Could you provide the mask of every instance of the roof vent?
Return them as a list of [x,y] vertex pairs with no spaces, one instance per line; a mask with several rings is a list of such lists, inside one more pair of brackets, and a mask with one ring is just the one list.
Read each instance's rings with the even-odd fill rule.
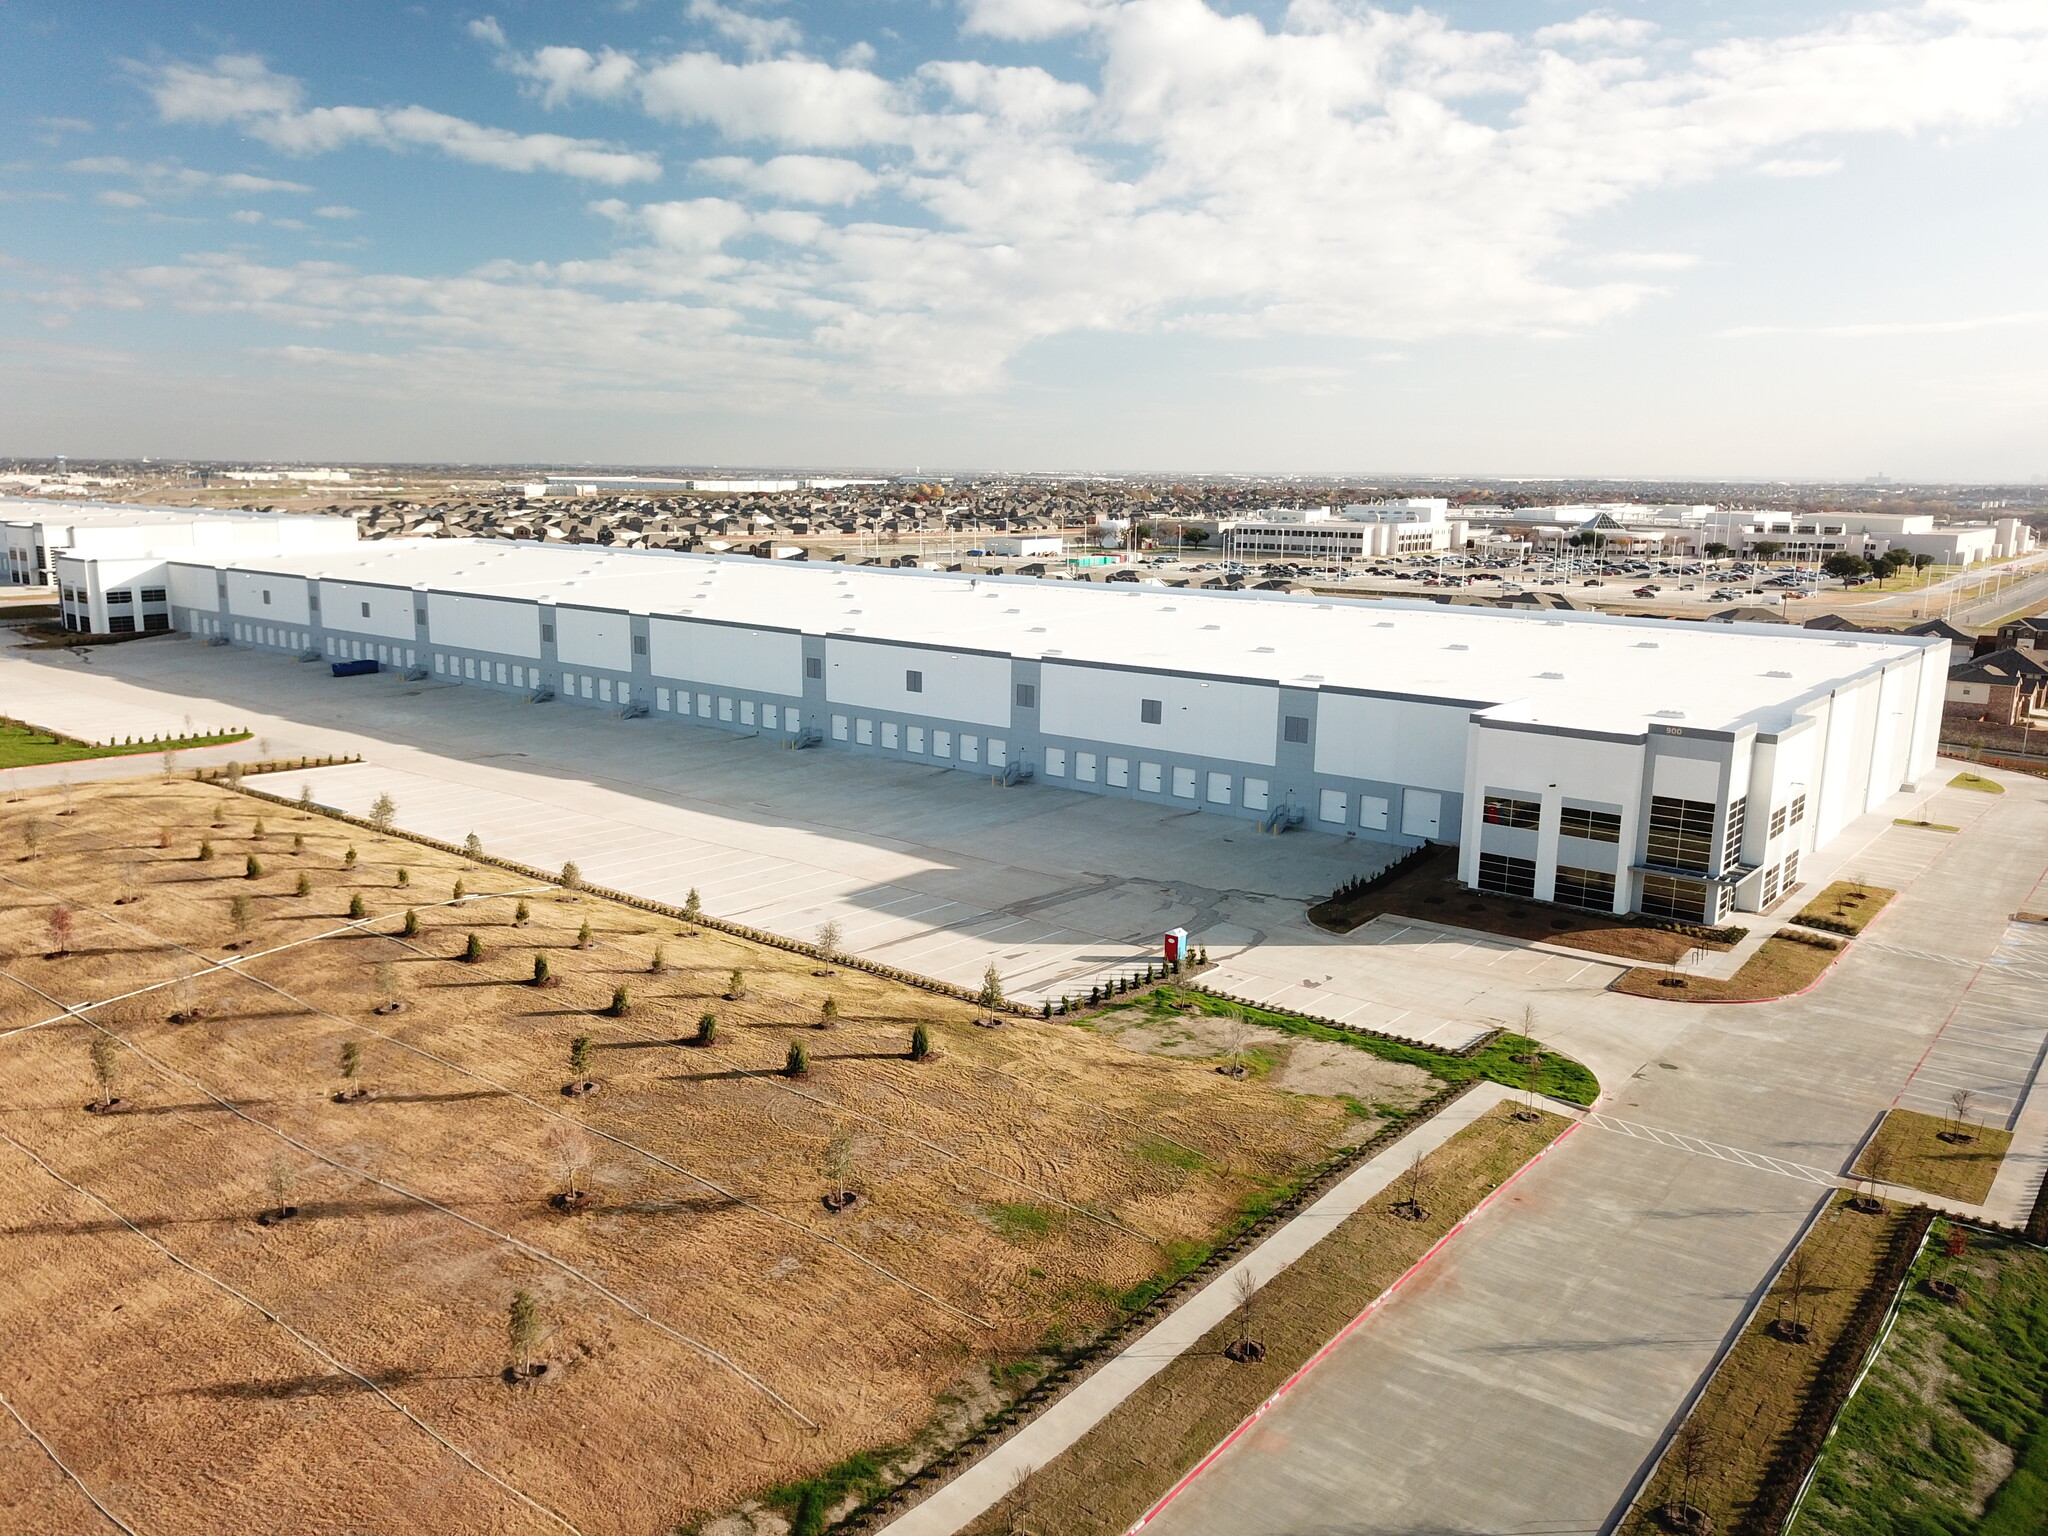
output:
[[1540,679],[1551,680],[1561,680],[1565,677],[1563,673],[1551,671],[1536,674]]
[[1832,643],[1838,647],[1855,647],[1858,642],[1847,639],[1840,639]]
[[1638,641],[1634,648],[1639,648],[1652,649],[1659,648],[1660,643],[1653,641]]
[[1319,610],[1330,611],[1333,609],[1333,604],[1321,603],[1314,606]]
[[1766,672],[1764,676],[1773,678],[1788,679],[1792,676],[1791,672],[1784,670],[1772,670]]
[[1654,716],[1658,718],[1679,719],[1686,718],[1685,711],[1676,709],[1661,709],[1653,712]]
[[1274,648],[1270,646],[1260,646],[1254,648],[1254,654],[1273,654]]
[[1321,682],[1326,679],[1323,674],[1301,674],[1301,681]]
[[1028,629],[1026,633],[1047,633],[1046,627],[1041,626],[1035,626]]
[[1021,613],[1021,609],[1015,608],[1011,608],[1004,610],[1004,614],[1017,614]]
[[1204,631],[1215,631],[1220,630],[1221,625],[1211,624],[1200,626]]
[[1042,654],[1048,656],[1055,656],[1064,654],[1063,650],[1055,648],[1047,648]]
[[1453,643],[1446,646],[1445,649],[1456,651],[1469,651],[1470,645],[1463,643]]
[[1374,627],[1387,628],[1396,627],[1392,621],[1378,621]]
[[1174,612],[1178,609],[1173,605],[1164,605],[1157,611],[1164,612]]

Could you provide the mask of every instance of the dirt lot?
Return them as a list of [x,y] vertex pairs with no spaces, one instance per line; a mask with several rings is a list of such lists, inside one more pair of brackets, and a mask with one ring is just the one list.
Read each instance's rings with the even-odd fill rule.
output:
[[1142,1053],[1212,1061],[1239,1062],[1270,1085],[1289,1093],[1339,1096],[1351,1102],[1357,1119],[1349,1140],[1365,1141],[1395,1114],[1410,1111],[1444,1084],[1421,1066],[1385,1060],[1344,1043],[1295,1038],[1278,1029],[1252,1025],[1230,1017],[1191,1012],[1160,1020],[1151,1008],[1133,1007],[1109,1011],[1092,1019],[1091,1026],[1124,1047]]
[[[868,1451],[912,1442],[947,1402],[988,1402],[992,1374],[1114,1317],[1118,1298],[1352,1133],[1350,1108],[1049,1023],[979,1029],[970,1005],[547,887],[455,857],[189,782],[134,781],[79,790],[69,817],[52,791],[0,804],[0,1082],[1,1392],[97,1497],[153,1536],[232,1530],[665,1532]],[[98,1531],[105,1523],[12,1421],[0,1416],[0,1507],[34,1510],[37,1532]],[[544,1378],[508,1386],[507,1307],[522,1288],[540,1303]],[[188,978],[90,1011],[110,1037],[117,1113],[97,1115],[91,1027],[62,1009]],[[570,1039],[591,1035],[593,1094],[568,1098]],[[599,1197],[581,1213],[550,1207],[573,1180]],[[298,1216],[266,1227],[281,1175]],[[933,1059],[906,1059],[915,1024],[930,1029]],[[812,1057],[808,1076],[779,1075],[798,1040]],[[843,1179],[859,1202],[836,1215],[822,1201]],[[548,955],[557,985],[531,987],[535,952]],[[715,1045],[678,1044],[715,1012]],[[20,832],[31,816],[45,827],[31,859]],[[491,898],[450,905],[456,880]],[[630,1011],[599,1016],[622,984]]]

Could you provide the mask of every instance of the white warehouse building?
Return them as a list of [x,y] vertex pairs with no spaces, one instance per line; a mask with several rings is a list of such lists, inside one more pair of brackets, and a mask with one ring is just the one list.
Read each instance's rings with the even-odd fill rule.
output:
[[395,540],[296,554],[171,558],[167,570],[172,624],[186,633],[323,660],[363,660],[442,683],[932,765],[1396,844],[1457,843],[1466,884],[1573,906],[1710,922],[1767,905],[1796,881],[1800,858],[1934,767],[1949,648],[1943,639],[1632,619],[1133,586],[1102,586],[524,542]]

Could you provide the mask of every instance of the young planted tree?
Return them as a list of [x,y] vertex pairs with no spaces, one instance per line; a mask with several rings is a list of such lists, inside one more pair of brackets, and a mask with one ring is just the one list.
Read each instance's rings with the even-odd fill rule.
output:
[[483,845],[480,838],[476,832],[472,831],[467,834],[464,844],[465,855],[473,859],[481,858],[484,852]]
[[592,1036],[586,1034],[578,1034],[571,1039],[569,1051],[569,1063],[572,1074],[579,1078],[589,1077],[591,1067]]
[[482,961],[486,954],[484,943],[478,933],[470,932],[467,937],[462,958],[464,962],[473,964]]
[[1004,1006],[1006,1001],[1001,975],[993,962],[986,969],[981,990],[978,999],[981,1006],[992,1010]]
[[259,817],[254,820],[252,831],[252,838],[259,840],[264,839],[267,835],[264,819]]
[[649,964],[649,973],[657,975],[664,974],[668,969],[664,945],[658,942],[655,948]]
[[91,1107],[98,1112],[104,1112],[113,1108],[120,1102],[114,1091],[118,1078],[119,1064],[115,1043],[111,1036],[96,1029],[91,1038],[89,1049],[90,1065],[99,1094]]
[[253,853],[246,856],[245,865],[245,879],[256,879],[261,878],[264,872],[262,863],[258,857]]
[[698,920],[702,915],[702,909],[699,894],[696,888],[692,887],[687,894],[682,909],[685,916],[693,921]]
[[370,808],[368,819],[378,831],[388,833],[391,829],[395,820],[397,808],[396,804],[388,793],[380,793]]
[[367,915],[367,910],[363,895],[359,892],[352,894],[347,913],[348,917],[352,919],[361,919]]
[[172,845],[172,828],[167,825],[161,825],[158,830],[157,842],[156,846],[161,850],[168,850]]
[[1975,1139],[1968,1119],[1974,1097],[1970,1089],[1958,1088],[1950,1095],[1951,1114],[1948,1128],[1939,1138],[1955,1145],[1967,1144]]
[[1259,1284],[1249,1265],[1240,1268],[1234,1278],[1232,1288],[1235,1304],[1233,1314],[1236,1326],[1236,1337],[1224,1348],[1225,1357],[1241,1364],[1262,1361],[1267,1351],[1263,1342],[1253,1337],[1254,1313]]
[[700,1016],[695,1033],[690,1042],[693,1045],[703,1047],[713,1046],[716,1042],[718,1025],[715,1013],[707,1012]]
[[452,899],[457,902],[465,900],[468,894],[465,880],[459,877],[454,884],[452,892]]
[[543,1329],[537,1302],[529,1291],[520,1288],[511,1298],[507,1311],[507,1339],[510,1361],[505,1374],[507,1380],[514,1383],[530,1379],[537,1374],[532,1357],[542,1341]]
[[628,988],[622,983],[615,986],[611,1001],[604,1011],[608,1017],[622,1017],[628,1014],[632,1007]]
[[305,897],[311,894],[311,885],[310,876],[302,870],[298,875],[296,880],[294,894],[299,897]]
[[295,1217],[299,1211],[294,1199],[297,1183],[297,1169],[287,1157],[280,1153],[270,1164],[266,1180],[272,1203],[271,1208],[263,1213],[258,1219],[265,1225]]
[[379,961],[374,969],[375,989],[383,1000],[374,1011],[384,1013],[396,1011],[399,1005],[400,979],[396,968],[388,961]]
[[253,916],[253,907],[249,898],[245,895],[237,893],[230,901],[230,920],[236,936],[236,944],[241,943],[245,937]]
[[1771,1326],[1771,1333],[1782,1341],[1803,1344],[1811,1336],[1811,1326],[1806,1318],[1806,1302],[1814,1287],[1813,1265],[1804,1242],[1800,1244],[1785,1263],[1777,1290],[1777,1314]]
[[595,1194],[586,1187],[586,1176],[593,1161],[593,1148],[589,1137],[577,1126],[560,1124],[549,1134],[548,1147],[563,1185],[562,1191],[553,1197],[551,1203],[561,1210],[580,1210],[593,1202]]
[[75,916],[72,908],[63,902],[50,907],[45,916],[45,923],[50,946],[46,957],[51,959],[62,958],[69,954],[75,931]]
[[575,946],[580,949],[587,949],[593,946],[593,930],[590,922],[587,918],[582,921],[579,929]]
[[523,899],[516,904],[513,920],[514,927],[524,927],[530,922],[530,909],[528,903]]
[[1403,1220],[1419,1221],[1427,1219],[1429,1212],[1422,1202],[1427,1192],[1427,1174],[1422,1153],[1418,1151],[1412,1156],[1409,1166],[1399,1179],[1399,1197],[1392,1212]]
[[1244,1079],[1250,1075],[1250,1068],[1245,1058],[1253,1033],[1251,1024],[1241,1017],[1227,1016],[1223,1022],[1223,1039],[1228,1059],[1219,1069],[1222,1074],[1237,1079]]
[[339,1066],[343,1084],[342,1090],[336,1095],[337,1099],[345,1101],[362,1097],[366,1091],[359,1081],[362,1065],[362,1048],[358,1042],[350,1039],[341,1045],[339,1053]]
[[835,999],[827,995],[823,1000],[820,1007],[820,1015],[817,1026],[822,1029],[829,1029],[835,1027],[839,1018],[839,1010]]
[[202,839],[195,857],[197,861],[209,861],[215,856],[210,840]]
[[853,1187],[855,1168],[855,1151],[852,1136],[847,1132],[839,1132],[829,1144],[821,1166],[828,1189],[823,1202],[827,1209],[836,1212],[850,1208],[858,1199]]
[[560,883],[564,889],[574,891],[582,888],[582,878],[579,866],[573,861],[567,861],[562,868],[560,876]]
[[416,910],[407,908],[400,932],[400,936],[406,938],[416,937],[420,931],[420,926]]
[[783,1073],[786,1077],[797,1078],[807,1075],[809,1068],[808,1053],[801,1042],[793,1040],[788,1046]]
[[412,882],[408,868],[401,867],[396,870],[396,884],[400,887],[409,887]]
[[302,811],[310,811],[315,804],[310,783],[302,783],[297,803]]
[[839,956],[842,939],[841,925],[835,920],[829,920],[818,929],[816,941],[816,949],[821,958],[828,961],[834,960]]
[[729,1001],[743,1000],[747,995],[744,973],[742,969],[736,967],[730,973],[728,987],[724,997]]
[[550,986],[553,980],[550,966],[545,952],[536,952],[533,959],[531,984],[538,989]]
[[353,869],[358,861],[358,851],[354,845],[350,844],[346,849],[343,859],[343,869]]
[[911,1033],[908,1056],[913,1062],[921,1062],[930,1058],[932,1051],[932,1044],[929,1029],[926,1023],[921,1021],[915,1024]]

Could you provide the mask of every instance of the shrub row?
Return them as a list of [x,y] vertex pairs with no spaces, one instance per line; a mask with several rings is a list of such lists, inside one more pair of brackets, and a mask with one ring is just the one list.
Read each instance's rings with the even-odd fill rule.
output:
[[1236,1225],[1196,1264],[1163,1288],[1150,1300],[1071,1353],[1012,1402],[990,1414],[973,1432],[887,1492],[855,1509],[831,1527],[833,1536],[872,1532],[969,1467],[1039,1415],[1145,1331],[1151,1328],[1260,1242],[1315,1201],[1355,1169],[1477,1086],[1475,1080],[1444,1088],[1403,1117],[1393,1120],[1363,1143],[1331,1154],[1285,1197]]
[[1789,941],[1832,952],[1839,952],[1847,946],[1820,934],[1801,932],[1794,928],[1787,927],[1779,930],[1775,937]]
[[[816,945],[711,917],[631,894],[579,882],[578,889],[599,898],[828,963],[862,971],[926,991],[980,1004],[980,994],[975,990],[842,953],[824,954]],[[226,770],[201,770],[206,777],[248,796],[333,819],[504,870],[538,882],[561,885],[561,875],[497,856],[470,853],[463,846],[395,828],[378,828],[372,821],[325,806],[309,805],[224,778]],[[293,763],[242,767],[242,772],[293,771]],[[1000,1010],[1019,1016],[1036,1016],[1036,1011],[1025,1005],[1005,1002]],[[297,767],[324,766],[318,760],[302,760]]]
[[1437,845],[1425,843],[1403,853],[1374,876],[1356,878],[1339,887],[1328,899],[1329,904],[1339,904],[1353,901],[1395,880],[1417,864],[1429,858],[1436,850]]
[[[294,771],[355,763],[362,761],[360,755],[350,756],[343,755],[266,761],[248,764],[232,763],[218,767],[203,767],[193,771],[192,778],[202,782],[231,781],[239,775]],[[327,813],[324,807],[314,806],[309,808]],[[266,798],[279,799],[266,794]],[[285,803],[297,805],[295,801]]]
[[1794,916],[1790,921],[1801,926],[1851,937],[1857,936],[1859,929],[1855,923],[1825,914]]
[[1793,1422],[1781,1434],[1758,1499],[1731,1536],[1778,1536],[1877,1339],[1936,1214],[1922,1205],[1911,1210],[1898,1225],[1869,1282],[1821,1364]]

